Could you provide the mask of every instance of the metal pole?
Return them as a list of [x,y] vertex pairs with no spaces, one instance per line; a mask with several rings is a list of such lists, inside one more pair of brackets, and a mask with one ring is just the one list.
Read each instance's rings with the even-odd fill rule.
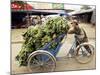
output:
[[26,20],[27,18],[26,22],[27,20],[27,26],[26,24],[27,27],[30,26],[30,17],[27,5],[27,1],[25,2],[26,10],[25,10],[27,14]]

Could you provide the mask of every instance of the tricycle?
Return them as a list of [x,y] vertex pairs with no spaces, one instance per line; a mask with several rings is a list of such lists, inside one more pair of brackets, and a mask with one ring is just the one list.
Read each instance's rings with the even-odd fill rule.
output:
[[[32,72],[51,72],[55,71],[57,58],[56,56],[60,49],[60,48],[64,42],[64,41],[67,37],[67,35],[65,34],[60,35],[58,38],[56,38],[52,41],[48,43],[42,48],[36,51],[32,52],[29,56],[27,62],[28,60],[28,64],[27,66],[29,71]],[[66,57],[66,59],[69,55],[69,54],[73,55],[73,56],[76,60],[77,61],[80,63],[84,63],[83,64],[90,62],[92,60],[94,53],[94,46],[88,43],[89,42],[84,43],[80,43],[76,37],[75,40]],[[56,50],[49,50],[50,45],[54,43],[52,42],[56,42],[57,44],[57,45],[55,49]],[[91,53],[88,52],[85,46],[88,46],[88,49],[91,50]],[[74,45],[77,43],[75,43],[77,40],[80,44],[78,46]],[[67,51],[67,48],[66,49]]]

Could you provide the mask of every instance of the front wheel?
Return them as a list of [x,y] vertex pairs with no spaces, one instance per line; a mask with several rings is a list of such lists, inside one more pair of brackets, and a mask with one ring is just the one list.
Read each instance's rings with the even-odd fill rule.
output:
[[83,43],[78,46],[77,47],[75,51],[77,51],[75,53],[75,57],[78,62],[84,64],[90,62],[93,58],[94,53],[94,49],[93,45],[92,45],[88,43]]
[[54,56],[49,52],[42,50],[38,50],[36,51],[31,54],[30,55],[28,59],[28,70],[31,72],[51,72],[55,70],[56,64],[56,60]]

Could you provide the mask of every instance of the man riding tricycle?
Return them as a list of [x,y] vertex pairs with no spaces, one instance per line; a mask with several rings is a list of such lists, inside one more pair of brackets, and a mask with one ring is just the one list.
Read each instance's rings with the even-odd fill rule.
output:
[[[70,54],[80,63],[86,63],[90,61],[93,57],[94,51],[94,47],[90,44],[87,42],[87,36],[84,30],[80,28],[77,22],[78,21],[73,20],[71,23],[70,29],[67,23],[66,19],[65,19],[61,17],[58,17],[53,19],[49,18],[51,19],[49,20],[45,23],[44,24],[46,25],[37,26],[28,28],[28,31],[23,35],[25,40],[24,44],[22,48],[23,48],[20,52],[18,56],[16,57],[17,59],[21,64],[21,65],[28,66],[29,71],[32,72],[51,72],[55,70],[56,66],[57,57],[56,56],[64,42],[61,42],[67,37],[67,33],[71,34],[75,34],[75,41],[72,46],[68,53],[69,54]],[[67,48],[66,49],[67,51]]]

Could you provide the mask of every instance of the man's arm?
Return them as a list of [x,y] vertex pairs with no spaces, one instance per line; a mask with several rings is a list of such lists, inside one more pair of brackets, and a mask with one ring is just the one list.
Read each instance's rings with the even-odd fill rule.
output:
[[72,27],[68,30],[68,34],[74,34],[75,32],[75,31],[74,27]]

